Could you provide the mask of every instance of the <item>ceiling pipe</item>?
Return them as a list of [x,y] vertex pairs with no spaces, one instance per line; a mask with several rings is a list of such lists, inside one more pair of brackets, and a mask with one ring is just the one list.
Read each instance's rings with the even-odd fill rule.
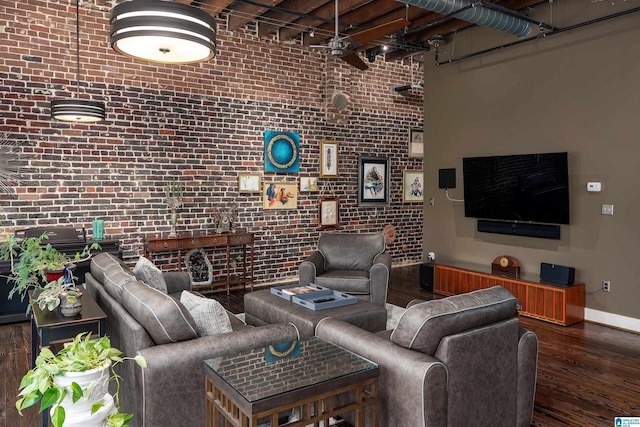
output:
[[545,33],[524,39],[519,40],[479,51],[469,54],[453,58],[443,61],[439,61],[439,55],[437,47],[435,50],[435,62],[438,66],[456,62],[467,59],[494,51],[526,43],[531,41],[543,39],[547,37],[599,23],[630,14],[640,12],[640,7],[636,7],[587,21],[562,28],[558,28],[553,31]]
[[399,0],[400,2],[442,14],[451,14],[452,17],[479,25],[485,26],[510,33],[522,38],[528,36],[533,26],[525,20],[494,10],[485,7],[480,3],[473,3],[468,0]]

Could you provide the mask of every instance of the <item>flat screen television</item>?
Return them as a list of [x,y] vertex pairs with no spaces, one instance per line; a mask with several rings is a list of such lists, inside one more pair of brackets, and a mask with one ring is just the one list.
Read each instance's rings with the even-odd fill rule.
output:
[[558,224],[569,224],[568,158],[566,152],[552,153],[475,157],[463,158],[464,204],[466,217],[510,221]]

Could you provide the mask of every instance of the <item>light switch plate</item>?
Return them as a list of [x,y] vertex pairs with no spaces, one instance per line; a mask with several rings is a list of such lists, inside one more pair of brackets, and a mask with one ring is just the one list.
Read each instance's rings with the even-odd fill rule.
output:
[[601,214],[604,215],[613,215],[614,207],[614,205],[612,204],[602,204],[601,210]]

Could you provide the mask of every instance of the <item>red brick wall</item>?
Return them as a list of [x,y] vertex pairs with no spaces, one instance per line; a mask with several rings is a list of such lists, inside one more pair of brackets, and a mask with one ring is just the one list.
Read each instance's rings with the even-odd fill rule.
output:
[[[224,27],[224,19],[219,19],[219,55],[205,64],[169,66],[138,62],[117,54],[108,47],[108,8],[90,3],[81,12],[81,95],[106,102],[107,120],[93,125],[71,125],[49,119],[49,102],[55,97],[67,97],[75,93],[75,11],[72,4],[32,0],[25,2],[5,1],[0,19],[3,30],[0,43],[1,129],[18,141],[25,165],[22,180],[14,196],[0,196],[0,233],[9,233],[18,228],[55,224],[91,228],[92,219],[104,218],[107,238],[119,238],[126,260],[140,255],[145,234],[169,231],[169,213],[164,200],[164,184],[176,177],[185,185],[184,207],[179,210],[179,231],[208,228],[213,207],[238,202],[240,226],[256,232],[256,282],[272,282],[296,275],[299,262],[312,249],[317,238],[317,200],[321,193],[299,193],[298,210],[263,211],[260,194],[238,194],[237,175],[248,172],[263,175],[263,180],[298,182],[299,177],[319,176],[319,140],[332,139],[339,142],[339,179],[318,179],[320,189],[340,197],[341,226],[347,231],[380,231],[387,223],[397,226],[398,236],[390,246],[395,265],[420,261],[422,249],[422,204],[402,204],[402,170],[422,168],[422,160],[407,158],[408,128],[422,126],[422,95],[406,97],[391,92],[392,85],[411,83],[411,67],[398,62],[386,63],[380,58],[364,73],[320,52],[257,38],[254,27],[228,33]],[[372,155],[391,158],[391,204],[379,209],[357,206],[357,156]],[[301,136],[301,169],[299,174],[263,173],[263,132],[268,129],[298,132]],[[327,87],[336,86],[350,97],[348,114],[328,121],[325,109]],[[421,72],[413,68],[414,81]]]

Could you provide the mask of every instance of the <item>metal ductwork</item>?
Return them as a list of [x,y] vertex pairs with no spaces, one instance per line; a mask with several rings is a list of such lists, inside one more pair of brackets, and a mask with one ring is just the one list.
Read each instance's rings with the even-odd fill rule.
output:
[[522,38],[528,36],[531,30],[531,24],[525,20],[485,7],[480,2],[474,3],[468,0],[398,0],[409,5],[418,7],[479,25],[485,26],[510,33]]

